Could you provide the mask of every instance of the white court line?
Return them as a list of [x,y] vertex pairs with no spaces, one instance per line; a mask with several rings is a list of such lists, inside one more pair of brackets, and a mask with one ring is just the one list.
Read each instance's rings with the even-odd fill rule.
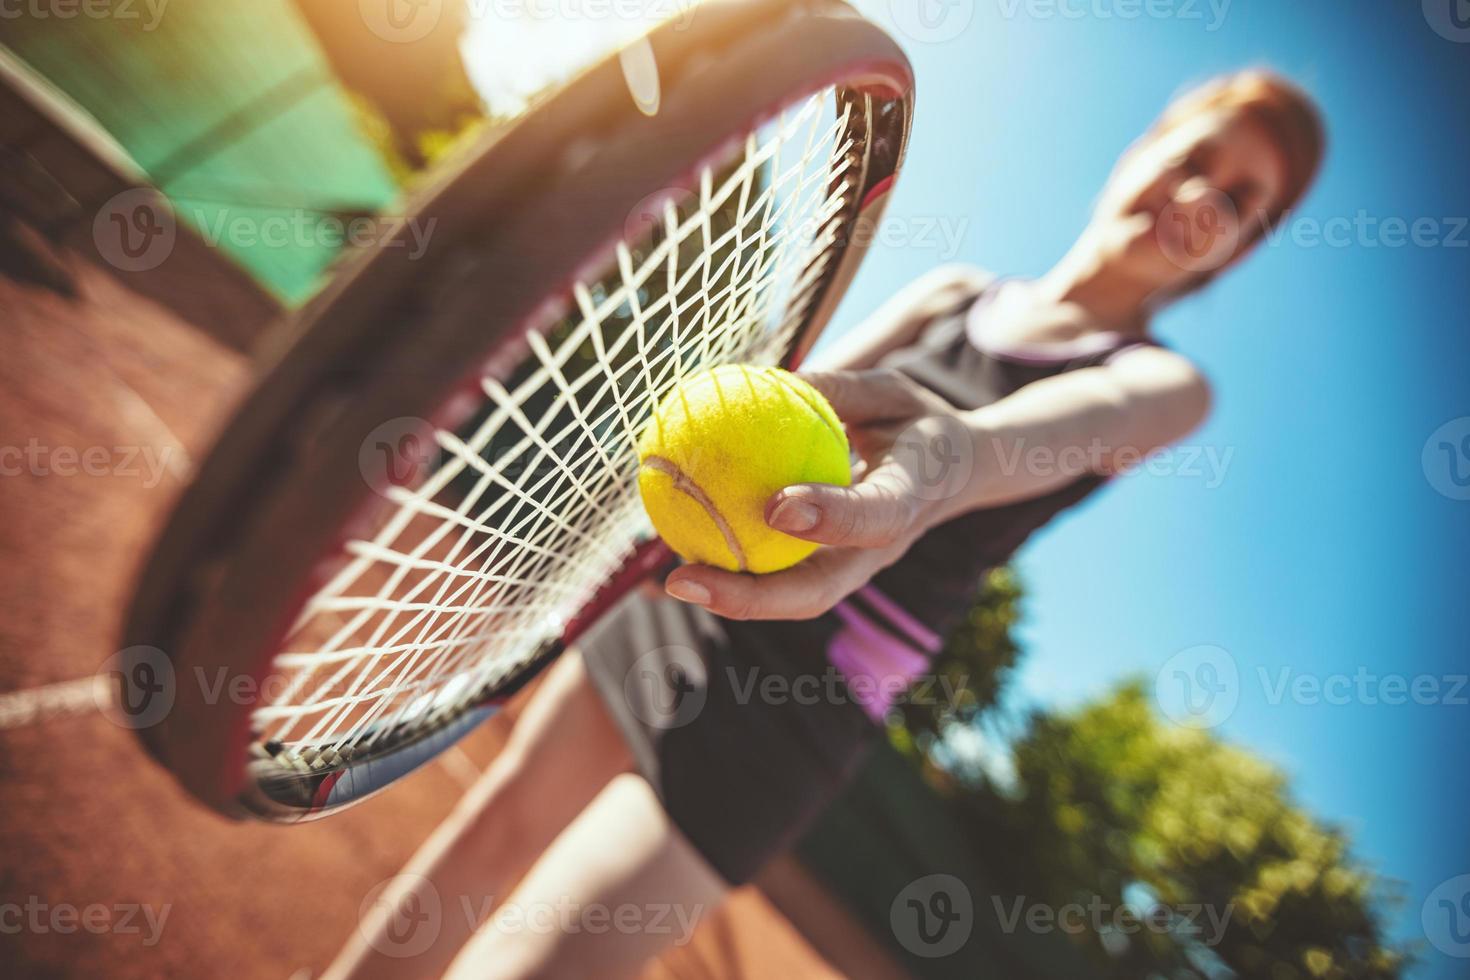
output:
[[0,731],[8,730],[36,724],[56,718],[80,715],[100,710],[101,706],[112,698],[112,690],[105,677],[92,676],[75,680],[14,692],[0,694]]

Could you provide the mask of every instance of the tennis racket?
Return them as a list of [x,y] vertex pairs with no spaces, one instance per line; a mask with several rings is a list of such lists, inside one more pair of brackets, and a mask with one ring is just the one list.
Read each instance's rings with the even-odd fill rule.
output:
[[636,491],[636,438],[653,405],[684,375],[728,362],[797,364],[816,339],[855,273],[904,154],[912,110],[912,72],[894,41],[838,0],[711,1],[588,70],[467,156],[410,210],[431,233],[421,254],[392,237],[360,257],[267,342],[256,382],[183,493],[141,575],[126,629],[128,657],[166,656],[175,700],[161,721],[139,730],[149,750],[196,798],[224,813],[287,822],[318,817],[367,798],[435,756],[493,713],[640,580],[672,560],[647,526]]

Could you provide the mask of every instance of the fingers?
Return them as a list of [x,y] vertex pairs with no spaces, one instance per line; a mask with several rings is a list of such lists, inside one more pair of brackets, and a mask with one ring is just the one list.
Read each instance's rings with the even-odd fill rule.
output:
[[824,395],[845,424],[857,426],[883,421],[908,418],[926,411],[931,407],[919,396],[913,383],[895,370],[875,369],[862,371],[838,371],[803,373],[799,375]]
[[666,583],[666,589],[673,598],[703,606],[720,617],[738,620],[805,620],[821,615],[860,587],[896,557],[895,553],[853,549],[821,551],[789,570],[760,576],[729,572],[709,566],[687,565],[671,573]]
[[921,501],[912,489],[910,474],[896,461],[889,459],[876,466],[862,482],[850,487],[808,484],[786,488],[773,496],[767,505],[766,520],[771,527],[796,537],[832,546],[862,548],[881,548],[893,545],[909,537],[920,517]]

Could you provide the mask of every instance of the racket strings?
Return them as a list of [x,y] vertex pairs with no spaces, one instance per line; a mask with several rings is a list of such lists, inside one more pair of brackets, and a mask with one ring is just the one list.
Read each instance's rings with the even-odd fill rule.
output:
[[830,89],[782,115],[768,133],[751,134],[737,163],[719,175],[704,169],[694,202],[668,201],[647,242],[619,244],[609,278],[573,288],[574,312],[546,338],[531,332],[529,368],[508,382],[483,378],[484,408],[471,431],[436,431],[435,444],[443,459],[416,489],[390,489],[391,511],[373,536],[347,544],[345,564],[306,604],[286,648],[275,660],[285,690],[253,715],[258,731],[271,742],[309,748],[307,762],[370,746],[457,709],[527,662],[547,639],[555,638],[648,531],[636,494],[637,438],[656,401],[687,373],[730,361],[773,363],[788,349],[811,289],[822,279],[850,188],[846,175],[854,156],[847,109],[834,114]]

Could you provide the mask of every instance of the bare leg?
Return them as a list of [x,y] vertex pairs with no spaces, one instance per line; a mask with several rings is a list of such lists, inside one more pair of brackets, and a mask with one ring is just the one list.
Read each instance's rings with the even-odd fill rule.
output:
[[597,977],[601,980],[636,977],[647,962],[669,946],[688,941],[697,922],[717,908],[727,895],[727,885],[671,823],[651,787],[641,776],[629,773],[616,777],[550,847],[500,909],[463,950],[447,975],[448,980],[530,980],[534,978]]
[[495,902],[503,898],[559,833],[616,774],[627,771],[631,764],[626,745],[587,676],[580,653],[570,650],[554,664],[518,719],[506,747],[379,898],[325,975],[332,980],[439,976]]

